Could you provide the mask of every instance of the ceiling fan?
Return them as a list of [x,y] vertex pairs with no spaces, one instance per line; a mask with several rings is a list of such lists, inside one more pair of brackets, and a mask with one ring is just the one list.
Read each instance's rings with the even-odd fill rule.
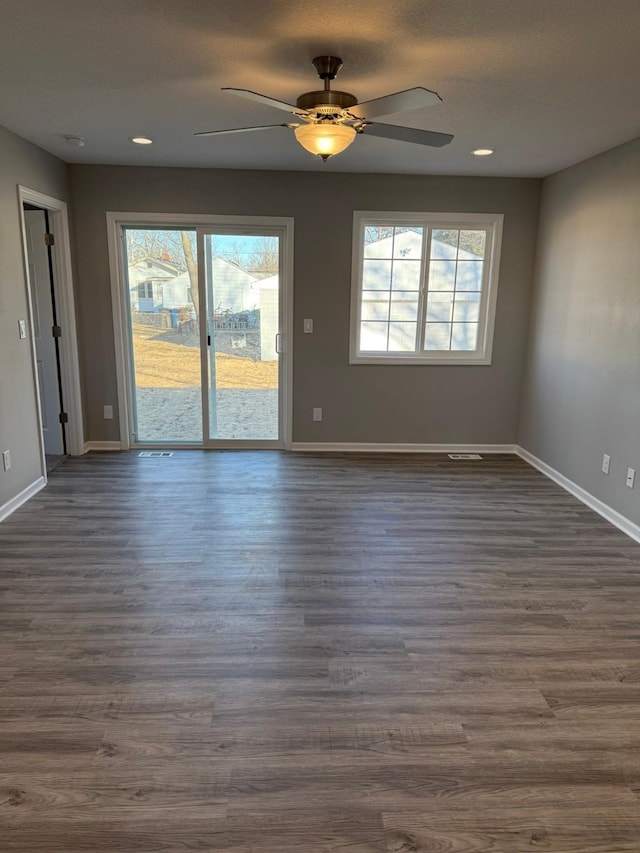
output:
[[341,58],[331,56],[320,56],[312,60],[318,75],[324,82],[324,90],[303,93],[293,105],[246,89],[222,88],[228,92],[288,112],[300,120],[278,124],[200,132],[195,136],[208,136],[264,130],[281,127],[293,129],[296,139],[303,148],[325,160],[343,151],[352,144],[358,134],[363,134],[434,147],[441,147],[451,142],[453,135],[375,122],[370,119],[437,104],[442,100],[437,93],[421,87],[405,90],[361,103],[350,93],[333,90],[329,87],[343,65]]

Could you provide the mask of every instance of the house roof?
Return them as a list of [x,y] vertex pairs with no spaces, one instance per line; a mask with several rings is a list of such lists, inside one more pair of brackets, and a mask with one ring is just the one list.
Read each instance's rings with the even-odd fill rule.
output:
[[[53,6],[44,0],[3,0],[0,34],[0,123],[69,162],[338,171],[540,176],[548,174],[640,135],[637,95],[640,85],[640,2],[636,0],[402,0],[325,0],[320,8],[315,0],[239,0],[233,4],[223,0],[108,0],[102,3],[62,0]],[[387,122],[455,134],[454,143],[439,150],[377,138],[358,137],[352,147],[324,165],[297,145],[289,128],[211,138],[194,138],[195,131],[287,122],[287,113],[222,92],[221,87],[247,88],[290,102],[303,92],[321,87],[310,60],[326,52],[341,56],[345,65],[333,87],[353,93],[361,101],[418,85],[438,91],[444,100],[439,105],[379,119]],[[493,158],[474,158],[469,151],[482,145],[497,149]],[[155,144],[138,148],[128,140],[139,133],[152,136]],[[64,141],[65,134],[87,137],[82,149]]]

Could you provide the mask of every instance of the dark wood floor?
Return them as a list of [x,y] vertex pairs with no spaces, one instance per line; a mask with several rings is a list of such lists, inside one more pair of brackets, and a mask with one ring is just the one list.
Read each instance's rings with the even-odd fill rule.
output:
[[166,459],[141,459],[132,453],[73,458],[52,473],[48,487],[0,526],[0,849],[5,853],[200,851],[235,853],[516,853],[538,849],[555,853],[608,853],[640,850],[640,547],[519,460],[506,455],[459,463],[437,456],[361,456],[183,452]]

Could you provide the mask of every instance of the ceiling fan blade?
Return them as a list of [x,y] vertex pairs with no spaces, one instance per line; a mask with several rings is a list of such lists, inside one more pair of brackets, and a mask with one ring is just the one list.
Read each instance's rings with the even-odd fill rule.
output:
[[304,113],[304,110],[300,110],[295,106],[279,100],[249,90],[227,87],[223,87],[222,91],[228,92],[251,100],[260,103],[295,114]]
[[441,147],[450,143],[454,139],[453,135],[425,130],[379,123],[368,123],[363,127],[363,132],[368,135],[435,147]]
[[437,93],[422,87],[417,87],[360,103],[353,107],[349,108],[349,113],[355,117],[367,120],[371,118],[395,114],[437,104],[442,100]]
[[216,130],[205,132],[194,133],[194,136],[208,136],[258,131],[266,129],[284,127],[294,127],[298,125],[283,123],[285,124],[280,124],[239,128]]

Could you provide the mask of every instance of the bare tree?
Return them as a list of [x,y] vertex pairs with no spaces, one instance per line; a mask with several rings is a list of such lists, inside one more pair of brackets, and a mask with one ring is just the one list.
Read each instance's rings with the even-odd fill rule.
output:
[[247,272],[264,276],[269,276],[277,273],[279,264],[279,242],[277,237],[261,236],[246,242],[235,240],[223,247],[216,248],[215,243],[212,247],[212,255],[216,254]]
[[184,259],[189,277],[191,298],[195,309],[196,317],[199,316],[199,294],[197,264],[196,260],[194,256],[192,240],[191,238],[192,232],[180,231],[180,235]]

